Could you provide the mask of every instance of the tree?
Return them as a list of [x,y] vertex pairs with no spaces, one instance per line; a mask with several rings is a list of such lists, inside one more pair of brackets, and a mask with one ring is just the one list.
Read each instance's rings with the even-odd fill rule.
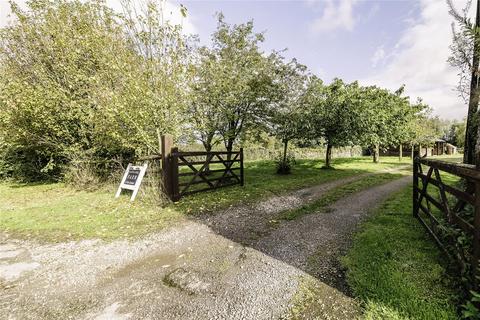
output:
[[402,161],[403,155],[403,144],[407,142],[412,134],[411,128],[418,114],[421,110],[420,105],[412,105],[408,97],[401,96],[404,92],[405,86],[403,85],[396,91],[392,97],[393,101],[392,119],[393,131],[390,143],[398,145],[399,151],[399,161]]
[[219,83],[218,66],[215,59],[211,59],[210,50],[205,47],[199,48],[199,60],[194,66],[196,75],[193,80],[191,85],[192,89],[191,102],[189,113],[191,117],[192,127],[194,135],[200,140],[207,152],[211,151],[214,145],[218,144],[220,140],[216,139],[222,123],[222,116],[218,101],[221,101],[223,97],[223,92],[221,84]]
[[414,115],[408,123],[406,130],[407,134],[404,142],[410,144],[411,148],[411,157],[413,160],[415,146],[429,145],[433,143],[437,137],[437,133],[431,117],[430,116],[431,110],[421,99],[417,99],[416,103],[411,105]]
[[[475,23],[471,22],[467,15],[472,1],[468,2],[466,7],[460,12],[456,9],[451,0],[447,0],[450,10],[449,12],[456,22],[460,29],[458,32],[452,23],[453,42],[451,46],[452,56],[448,59],[451,65],[459,68],[460,72],[459,90],[461,95],[465,98],[468,91],[468,110],[464,148],[464,157],[463,162],[469,164],[476,164],[476,158],[480,158],[480,141],[478,141],[480,126],[478,126],[478,107],[480,95],[479,80],[480,40],[480,0],[477,0],[476,15]],[[468,87],[467,81],[470,82]],[[480,166],[480,159],[478,164]]]
[[190,77],[189,48],[179,26],[173,26],[162,20],[162,8],[149,1],[142,11],[129,11],[129,1],[124,1],[126,17],[116,14],[100,0],[81,1],[77,0],[43,1],[35,0],[28,2],[26,11],[12,3],[12,11],[16,19],[14,23],[0,30],[0,67],[2,74],[0,81],[0,130],[3,158],[15,165],[13,171],[31,179],[61,178],[66,168],[76,162],[97,165],[113,158],[131,158],[135,155],[159,151],[159,135],[165,133],[178,134],[180,126],[184,123],[188,81]]
[[[143,147],[139,152],[147,153],[160,152],[160,135],[168,133],[178,138],[188,116],[186,111],[190,101],[190,93],[188,88],[193,76],[193,69],[192,52],[195,39],[184,36],[180,25],[174,25],[164,18],[164,3],[149,0],[143,1],[122,0],[122,5],[125,17],[124,24],[126,36],[137,54],[132,64],[135,68],[124,75],[129,91],[123,100],[119,98],[117,115],[130,129],[129,139],[136,142],[137,147]],[[186,17],[186,9],[182,6],[179,11]]]
[[408,122],[411,118],[412,111],[408,102],[408,97],[402,97],[403,87],[392,93],[385,89],[379,88],[375,86],[361,88],[361,102],[359,105],[360,111],[359,128],[359,141],[363,146],[371,148],[374,162],[379,162],[380,148],[401,144],[406,139],[407,131],[406,131]]
[[[263,33],[253,33],[253,22],[231,26],[226,23],[223,15],[219,13],[217,29],[212,37],[213,43],[211,48],[204,48],[200,51],[201,71],[198,75],[195,85],[196,98],[193,116],[195,120],[193,124],[197,132],[203,131],[204,145],[216,132],[221,137],[227,151],[231,151],[234,145],[245,131],[262,121],[267,107],[271,101],[274,88],[273,62],[276,58],[275,53],[266,58],[258,47],[264,39]],[[211,115],[215,116],[208,119]]]
[[464,148],[464,143],[466,127],[466,119],[462,120],[464,121],[457,121],[452,123],[449,129],[448,135],[446,141],[460,148]]
[[118,16],[101,1],[46,1],[34,0],[27,3],[28,8],[24,11],[12,2],[11,7],[16,22],[0,30],[0,68],[2,76],[0,80],[0,133],[5,145],[4,156],[12,165],[12,174],[28,180],[58,178],[62,175],[64,167],[80,153],[89,156],[104,156],[112,153],[123,154],[130,152],[110,130],[105,129],[111,125],[105,119],[110,119],[109,112],[114,107],[109,97],[119,94],[123,85],[121,78],[123,72],[128,72],[128,64],[134,53],[124,40],[122,27],[117,23]]
[[335,79],[328,86],[324,86],[321,80],[317,78],[312,78],[309,83],[305,97],[304,104],[308,111],[308,115],[311,129],[310,132],[311,138],[324,138],[326,146],[325,168],[331,168],[332,148],[345,146],[354,144],[358,136],[358,127],[359,111],[357,107],[359,102],[359,87],[357,82],[346,84],[340,79]]
[[288,144],[292,139],[299,138],[304,135],[307,128],[307,123],[304,118],[305,114],[302,105],[302,100],[305,94],[308,76],[306,72],[307,70],[306,66],[299,64],[295,59],[285,64],[282,59],[278,59],[276,66],[277,71],[274,73],[278,76],[275,82],[277,95],[270,107],[269,113],[270,123],[270,132],[282,142],[283,146],[283,154],[279,166],[279,173],[289,173],[290,167],[287,162],[287,152]]

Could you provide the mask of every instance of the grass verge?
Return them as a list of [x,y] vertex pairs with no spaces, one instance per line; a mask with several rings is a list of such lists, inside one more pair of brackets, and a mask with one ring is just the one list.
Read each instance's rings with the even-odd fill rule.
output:
[[369,319],[458,319],[456,311],[457,285],[446,271],[446,263],[438,249],[420,224],[412,215],[411,186],[390,197],[380,206],[362,226],[354,238],[352,247],[342,261],[347,270],[347,280],[355,295],[361,300],[365,309],[364,318]]
[[381,164],[374,164],[369,157],[337,159],[333,162],[336,170],[322,170],[323,160],[302,160],[297,163],[291,175],[276,175],[274,163],[270,161],[251,161],[245,163],[245,177],[246,183],[244,187],[230,187],[211,192],[200,193],[183,198],[179,203],[161,206],[140,196],[133,203],[129,203],[129,195],[114,199],[115,187],[98,190],[93,192],[77,191],[62,184],[30,184],[0,183],[0,232],[19,238],[34,238],[42,241],[53,242],[91,238],[113,239],[118,238],[140,236],[165,227],[181,219],[187,215],[203,212],[212,212],[239,203],[256,201],[263,197],[351,176],[396,167],[409,163],[409,158],[400,163],[397,158],[383,158]]

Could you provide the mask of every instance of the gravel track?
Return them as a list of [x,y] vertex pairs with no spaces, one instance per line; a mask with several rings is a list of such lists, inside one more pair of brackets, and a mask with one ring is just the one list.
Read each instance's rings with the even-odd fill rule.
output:
[[[323,288],[322,304],[329,305],[325,312],[335,309],[341,314],[349,313],[354,303],[342,290],[331,275],[338,271],[336,258],[348,245],[349,237],[362,217],[376,204],[394,191],[406,185],[410,181],[404,178],[355,194],[336,202],[328,213],[312,213],[294,221],[277,223],[275,228],[266,228],[270,219],[283,210],[293,208],[319,197],[327,190],[362,177],[358,176],[271,198],[254,206],[231,208],[209,219],[191,221],[135,241],[119,240],[111,242],[92,240],[45,245],[25,241],[7,240],[0,243],[0,319],[277,319],[286,315],[303,280],[307,278]],[[317,264],[308,263],[314,257]],[[325,314],[323,318],[335,316]]]
[[275,220],[282,211],[298,208],[305,204],[312,202],[320,198],[328,191],[338,187],[373,175],[385,173],[395,173],[409,167],[407,166],[399,166],[401,167],[382,170],[374,173],[365,173],[345,178],[335,180],[325,183],[283,194],[270,197],[266,200],[250,205],[244,205],[229,208],[215,215],[207,214],[199,217],[200,222],[206,224],[217,233],[243,245],[250,246],[255,245],[259,239],[265,236],[277,227]]

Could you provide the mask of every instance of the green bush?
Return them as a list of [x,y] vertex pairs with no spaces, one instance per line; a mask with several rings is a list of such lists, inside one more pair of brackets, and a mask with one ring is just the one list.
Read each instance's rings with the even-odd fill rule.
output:
[[284,155],[280,153],[276,158],[275,161],[276,170],[277,174],[290,174],[291,172],[292,167],[294,166],[296,162],[295,157],[293,153],[288,153],[284,158]]

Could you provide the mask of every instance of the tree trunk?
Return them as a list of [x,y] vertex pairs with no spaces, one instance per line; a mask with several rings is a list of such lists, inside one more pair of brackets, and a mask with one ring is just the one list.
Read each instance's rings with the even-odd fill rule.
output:
[[284,144],[283,157],[283,162],[284,166],[286,164],[287,156],[288,138],[283,140]]
[[287,164],[287,157],[288,139],[284,138],[283,140],[282,138],[283,146],[283,154],[281,162],[278,165],[277,169],[277,173],[282,174],[289,174],[290,172],[290,168]]
[[[475,162],[478,151],[476,151],[476,143],[478,147],[477,139],[478,135],[477,131],[479,126],[474,120],[477,113],[479,101],[479,90],[478,86],[479,84],[478,73],[480,54],[479,41],[474,41],[474,45],[472,63],[472,71],[468,111],[464,149],[464,155],[463,162],[469,164],[475,164]],[[480,26],[480,0],[477,0],[476,22],[475,27]]]
[[411,146],[411,152],[410,156],[413,161],[414,155],[414,150],[415,146],[413,143]]
[[[203,144],[206,151],[207,152],[211,152],[212,147],[210,141],[208,142],[204,142]],[[210,173],[210,164],[208,164],[205,166],[204,173],[207,175],[211,174]]]
[[373,162],[375,163],[379,163],[379,146],[378,144],[374,146],[373,155]]
[[403,146],[401,143],[399,146],[399,161],[401,162],[403,158]]
[[325,168],[331,168],[332,149],[332,147],[328,142],[327,144],[326,157],[325,164]]
[[226,150],[229,152],[231,152],[233,149],[234,139],[228,139],[226,146]]
[[227,155],[227,160],[229,161],[231,160],[231,156],[230,151],[231,153],[233,149],[234,139],[232,138],[230,138],[227,140],[226,147],[227,152],[230,152]]
[[[210,134],[207,134],[203,142],[202,143],[206,151],[207,152],[211,152],[212,148],[212,142],[214,134],[212,133],[208,133]],[[206,175],[210,174],[210,164],[207,164],[204,170],[204,171]]]
[[[230,165],[231,168],[232,164],[230,163],[232,159],[232,156],[230,152],[233,150],[234,138],[229,138],[225,145],[227,153],[228,151],[227,157],[226,164]],[[224,182],[227,183],[231,180],[231,175],[229,172],[225,177]]]

